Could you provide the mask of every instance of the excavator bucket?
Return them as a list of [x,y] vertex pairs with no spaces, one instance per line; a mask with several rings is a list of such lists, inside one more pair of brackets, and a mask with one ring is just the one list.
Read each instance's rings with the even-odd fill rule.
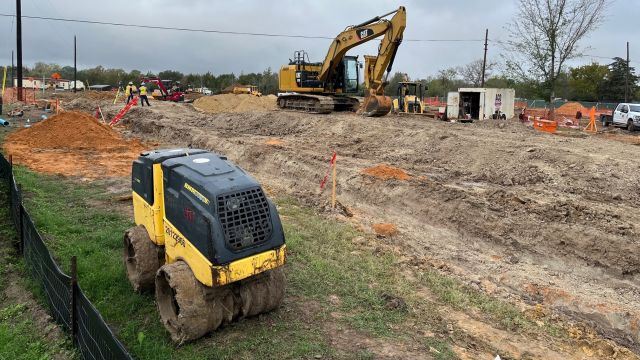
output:
[[392,101],[390,97],[383,95],[375,95],[371,94],[366,96],[363,103],[358,112],[363,115],[369,117],[379,117],[387,115],[391,111],[392,105]]

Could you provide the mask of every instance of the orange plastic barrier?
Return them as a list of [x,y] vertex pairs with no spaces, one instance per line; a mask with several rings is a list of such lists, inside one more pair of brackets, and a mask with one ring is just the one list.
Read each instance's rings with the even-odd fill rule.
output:
[[533,125],[534,129],[550,133],[555,133],[559,124],[556,121],[540,119],[534,119],[533,121]]

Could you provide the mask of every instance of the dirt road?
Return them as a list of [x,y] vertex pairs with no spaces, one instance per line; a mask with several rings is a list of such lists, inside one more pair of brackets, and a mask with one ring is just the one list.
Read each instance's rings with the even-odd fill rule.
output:
[[[542,304],[553,311],[590,324],[602,335],[638,352],[640,339],[640,221],[638,185],[640,181],[640,147],[600,137],[560,136],[538,133],[516,122],[468,124],[444,123],[420,117],[390,116],[378,119],[363,118],[352,114],[312,115],[276,111],[246,114],[202,114],[187,106],[161,104],[150,109],[135,109],[127,124],[135,135],[170,143],[210,149],[227,155],[271,188],[300,197],[317,206],[323,206],[328,196],[319,192],[318,183],[326,171],[331,150],[338,152],[338,199],[355,221],[368,230],[373,223],[394,223],[400,232],[390,239],[409,259],[437,267],[492,295],[529,305]],[[408,177],[386,179],[366,174],[364,170],[381,164],[404,170]]]

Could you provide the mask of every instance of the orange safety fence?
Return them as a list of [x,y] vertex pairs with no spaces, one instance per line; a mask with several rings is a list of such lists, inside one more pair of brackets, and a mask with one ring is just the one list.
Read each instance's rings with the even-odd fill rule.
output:
[[[10,104],[18,102],[18,88],[13,87],[11,88],[6,88],[2,100],[3,104]],[[23,99],[23,103],[28,104],[36,104],[36,90],[28,88],[22,88]]]
[[424,99],[424,103],[428,106],[432,106],[437,107],[446,106],[446,101],[444,98],[436,97],[425,97]]
[[[559,115],[570,118],[576,118],[579,112],[585,118],[590,112],[591,108],[583,106],[580,102],[568,102],[564,104],[555,108],[554,113],[555,115]],[[550,110],[549,108],[524,108],[525,115],[531,116],[550,117],[546,115]],[[595,112],[596,118],[603,114],[608,115],[612,115],[612,109],[603,108],[597,109],[596,107]]]
[[534,120],[533,118],[533,125],[534,129],[550,133],[555,133],[557,129],[558,125],[557,121],[548,120],[535,118]]

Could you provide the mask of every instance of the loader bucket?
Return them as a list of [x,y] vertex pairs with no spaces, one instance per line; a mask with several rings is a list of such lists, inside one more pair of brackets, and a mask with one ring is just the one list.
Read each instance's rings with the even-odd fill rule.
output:
[[387,115],[391,111],[392,105],[392,101],[390,97],[383,95],[368,95],[364,100],[363,104],[358,112],[363,115],[369,117],[379,117]]

